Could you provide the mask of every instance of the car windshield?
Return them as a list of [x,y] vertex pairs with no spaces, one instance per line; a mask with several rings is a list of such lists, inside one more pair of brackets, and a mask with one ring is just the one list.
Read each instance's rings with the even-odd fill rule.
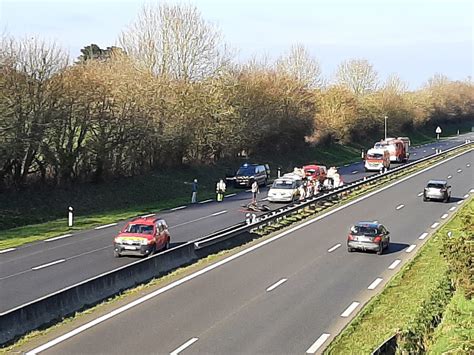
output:
[[249,166],[247,167],[242,167],[238,169],[237,174],[238,175],[245,176],[249,176],[254,175],[255,171],[255,167],[251,167]]
[[428,183],[427,187],[430,188],[436,188],[440,189],[444,188],[444,184],[438,183]]
[[379,153],[374,153],[370,154],[367,154],[367,158],[370,159],[382,159],[383,157],[383,155]]
[[283,180],[281,181],[276,181],[272,184],[272,188],[275,189],[290,189],[294,188],[294,181],[288,180]]
[[363,235],[374,235],[378,234],[378,232],[377,228],[368,226],[354,226],[351,228],[351,232],[352,234]]
[[125,232],[126,233],[148,234],[153,234],[153,227],[152,225],[136,224],[129,224],[126,229]]

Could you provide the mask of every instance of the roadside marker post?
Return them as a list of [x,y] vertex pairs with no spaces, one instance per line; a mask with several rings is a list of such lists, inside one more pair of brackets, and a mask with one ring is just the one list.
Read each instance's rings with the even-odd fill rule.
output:
[[68,216],[68,226],[71,227],[73,226],[73,207],[69,206],[68,211],[69,209]]

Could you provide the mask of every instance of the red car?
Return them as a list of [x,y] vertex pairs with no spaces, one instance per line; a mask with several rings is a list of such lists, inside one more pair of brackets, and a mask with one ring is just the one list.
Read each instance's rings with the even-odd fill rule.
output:
[[170,244],[170,236],[167,224],[164,219],[154,217],[150,218],[145,218],[139,217],[129,222],[115,238],[114,241],[114,256],[119,257],[125,254],[148,256],[155,252],[168,249]]
[[314,180],[318,180],[322,183],[326,179],[327,175],[327,171],[326,166],[320,165],[305,165],[307,166],[303,166],[303,169],[306,177],[309,178],[309,177]]

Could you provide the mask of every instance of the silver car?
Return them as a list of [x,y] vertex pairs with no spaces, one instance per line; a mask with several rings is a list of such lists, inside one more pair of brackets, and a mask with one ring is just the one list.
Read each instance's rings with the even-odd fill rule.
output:
[[348,252],[353,252],[354,250],[375,251],[380,256],[384,250],[388,248],[390,244],[390,233],[383,225],[375,221],[373,222],[368,222],[362,221],[351,227],[347,240]]
[[437,200],[441,200],[445,202],[449,202],[451,197],[451,186],[444,180],[430,180],[424,190],[423,197],[423,201],[427,201],[433,199]]

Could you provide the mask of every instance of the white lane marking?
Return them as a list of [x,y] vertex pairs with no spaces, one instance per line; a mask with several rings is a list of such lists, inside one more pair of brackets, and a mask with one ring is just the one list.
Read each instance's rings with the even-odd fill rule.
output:
[[443,214],[441,217],[441,219],[446,219],[449,215],[446,213],[447,214]]
[[351,172],[353,173],[351,174],[355,174],[359,172],[356,170]]
[[267,201],[268,199],[268,197],[261,199],[261,201]]
[[396,268],[401,262],[401,261],[402,260],[398,259],[396,260],[391,264],[389,265],[388,269],[392,270]]
[[373,290],[384,280],[381,278],[376,278],[368,287],[369,290]]
[[423,195],[423,192],[421,192],[419,193],[418,194],[419,197]]
[[423,150],[424,153],[426,153],[426,150]]
[[64,234],[66,235],[62,235],[57,237],[50,238],[45,240],[45,242],[49,242],[53,241],[58,240],[72,236],[72,234]]
[[57,264],[67,261],[65,259],[61,259],[49,263],[34,267],[32,267],[32,270],[37,270],[51,266]]
[[414,156],[418,155],[416,154],[418,153],[413,153]]
[[471,188],[470,193],[474,193],[474,189],[472,189]]
[[349,317],[352,312],[358,307],[360,303],[358,302],[353,302],[341,315],[341,317]]
[[436,148],[437,147],[432,147],[432,150],[435,150]]
[[453,177],[450,175],[446,178],[451,179]]
[[463,202],[463,200],[461,200],[456,203],[459,205],[461,205]]
[[468,163],[467,162],[466,167],[470,167],[470,163]]
[[329,249],[328,248],[328,252],[332,252],[341,246],[341,244],[336,244],[336,245],[332,247]]
[[424,240],[428,235],[428,233],[424,232],[426,233],[421,234],[418,239],[420,240]]
[[269,292],[273,290],[288,280],[285,278],[284,278],[280,280],[266,289],[267,292]]
[[124,312],[163,293],[180,285],[188,281],[198,277],[210,271],[264,246],[285,236],[331,215],[350,206],[366,199],[372,196],[401,183],[435,167],[443,164],[464,154],[464,152],[437,163],[411,175],[396,181],[382,188],[360,197],[346,204],[336,208],[314,219],[307,221],[288,230],[228,257],[192,274],[189,275],[140,298],[113,311],[89,322],[81,326],[30,351],[26,354],[36,354],[52,347],[115,316]]
[[217,216],[222,214],[227,213],[227,210],[223,210],[225,211],[221,211],[211,214],[211,216]]
[[416,246],[417,245],[413,244],[411,245],[406,249],[406,253],[409,253],[413,251],[416,247]]
[[207,199],[209,200],[200,201],[199,203],[201,204],[208,203],[214,201],[211,199]]
[[185,343],[179,347],[175,350],[170,353],[170,355],[177,355],[185,349],[192,345],[194,343],[199,339],[197,338],[192,338]]
[[308,354],[314,354],[324,343],[330,336],[331,335],[327,333],[323,333],[311,346],[306,352]]
[[462,169],[458,169],[457,172],[460,173],[462,172]]
[[405,206],[402,204],[398,206],[397,205],[396,210],[399,210],[403,208]]
[[0,250],[0,254],[1,254],[9,252],[16,250],[16,248],[10,248],[6,249]]
[[465,194],[463,197],[464,199],[465,197],[465,199],[469,197],[469,194]]
[[151,217],[155,215],[155,213],[150,213],[152,214],[149,214],[141,216],[141,218],[146,218]]
[[244,190],[247,192],[251,192],[251,189],[247,189],[249,190]]
[[237,195],[237,193],[232,193],[230,194],[224,196],[226,197],[231,197]]
[[102,225],[104,226],[100,226],[93,228],[96,230],[98,230],[106,228],[113,226],[115,226],[119,223],[110,223],[112,224]]
[[352,164],[344,164],[344,167],[347,167],[351,165]]
[[182,205],[184,206],[179,206],[171,209],[171,211],[174,211],[183,209],[187,207],[188,206]]
[[450,208],[449,211],[451,211],[451,212],[455,210],[456,208],[456,206],[454,206]]
[[440,225],[438,224],[440,223],[436,222],[432,224],[431,227],[432,228],[436,228],[436,227]]

